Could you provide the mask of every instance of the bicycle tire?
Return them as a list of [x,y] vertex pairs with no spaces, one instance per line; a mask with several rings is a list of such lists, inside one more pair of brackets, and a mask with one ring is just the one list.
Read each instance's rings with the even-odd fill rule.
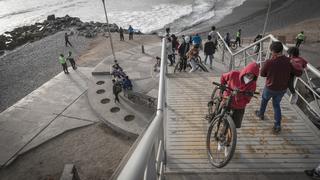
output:
[[[217,103],[218,104],[220,104],[221,100],[221,96],[220,98],[218,94],[217,96],[217,90],[219,90],[219,88],[217,87],[215,87],[212,92],[211,96],[210,100],[211,99],[208,103],[208,121],[211,122],[217,113],[219,108],[219,105],[217,107]],[[213,107],[214,106],[216,107]]]
[[236,42],[230,43],[231,45],[230,46],[232,50],[236,50],[238,48],[238,44],[237,46]]
[[[232,119],[229,115],[222,116],[224,117],[219,116],[215,117],[213,121],[210,124],[209,128],[208,128],[206,145],[209,162],[214,166],[218,168],[221,168],[227,165],[232,158],[234,154],[236,148],[237,136],[236,128],[234,123]],[[216,140],[215,133],[220,130],[214,131],[215,124],[219,126],[219,128],[224,128],[222,127],[224,126],[220,127],[221,124],[225,126],[226,121],[228,124],[228,128],[226,129],[230,129],[231,135],[231,139],[227,156],[224,155],[224,152],[222,153],[225,157],[220,161],[215,161],[215,158],[219,158],[219,157],[218,153],[214,156],[213,150],[214,145],[213,147],[214,139],[218,147],[218,140]],[[218,151],[218,148],[216,148],[217,150]]]
[[201,63],[200,62],[198,66],[205,72],[209,72],[207,68]]

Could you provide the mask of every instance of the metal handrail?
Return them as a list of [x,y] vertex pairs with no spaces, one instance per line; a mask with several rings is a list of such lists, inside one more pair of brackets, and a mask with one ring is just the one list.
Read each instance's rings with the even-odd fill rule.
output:
[[156,116],[155,117],[148,127],[136,148],[123,168],[116,180],[128,180],[157,179],[161,179],[163,169],[164,149],[163,116],[165,97],[165,80],[167,56],[166,53],[166,40],[164,37],[162,40],[161,66],[160,69],[159,86],[157,108]]

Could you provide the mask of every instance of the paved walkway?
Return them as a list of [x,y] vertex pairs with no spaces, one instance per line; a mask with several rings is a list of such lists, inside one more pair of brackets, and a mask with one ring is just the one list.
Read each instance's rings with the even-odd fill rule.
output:
[[86,126],[98,122],[99,120],[89,107],[87,96],[88,82],[93,68],[80,68],[75,71],[69,70],[70,74],[68,75],[61,73],[34,91],[0,114],[0,166],[4,166],[7,165],[19,155],[66,131],[76,128]]
[[[206,150],[206,137],[208,125],[204,118],[207,112],[207,102],[213,87],[211,84],[212,80],[219,81],[219,76],[214,77],[192,77],[186,78],[172,75],[167,81],[168,90],[167,99],[166,145],[167,159],[166,171],[168,174],[205,173],[215,173],[219,172],[238,173],[265,173],[270,172],[293,173],[302,172],[306,169],[313,169],[320,161],[320,131],[295,107],[291,106],[288,102],[287,97],[282,101],[283,125],[283,129],[279,135],[272,134],[273,118],[273,113],[271,103],[269,103],[265,121],[258,120],[254,114],[254,110],[258,109],[260,101],[254,98],[246,109],[246,113],[242,124],[242,128],[237,131],[238,135],[237,145],[235,154],[232,160],[226,167],[219,169],[212,166],[208,161]],[[260,77],[259,85],[259,89],[262,89],[264,82]]]

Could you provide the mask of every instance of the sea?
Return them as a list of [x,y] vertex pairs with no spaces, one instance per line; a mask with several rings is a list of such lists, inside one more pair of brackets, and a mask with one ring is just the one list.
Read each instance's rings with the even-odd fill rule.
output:
[[[173,33],[177,33],[195,26],[202,23],[214,24],[220,21],[227,15],[231,13],[234,8],[239,6],[246,0],[105,0],[108,17],[110,23],[115,23],[120,26],[126,28],[130,25],[136,30],[145,33],[150,33],[159,31],[166,27],[170,27]],[[58,17],[67,15],[78,17],[83,21],[93,21],[106,22],[103,6],[103,0],[0,0],[0,35],[6,31],[10,31],[17,27],[33,24],[36,22],[40,22],[46,19],[48,15],[54,14]]]

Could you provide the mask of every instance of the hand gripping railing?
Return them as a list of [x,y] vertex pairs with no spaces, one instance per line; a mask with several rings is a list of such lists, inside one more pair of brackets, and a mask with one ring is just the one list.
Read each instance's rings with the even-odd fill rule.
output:
[[[248,61],[255,61],[260,64],[261,68],[265,60],[269,59],[271,57],[271,53],[269,48],[271,43],[274,41],[280,41],[276,38],[270,34],[242,49],[236,52],[232,52],[228,46],[219,32],[217,32],[218,38],[218,42],[223,43],[218,48],[220,47],[222,54],[222,62],[226,62],[229,63],[228,71],[233,70],[237,68],[240,68],[241,64],[247,65]],[[302,90],[297,87],[298,82],[302,83],[305,89],[307,89],[312,95],[314,100],[316,100],[316,104],[320,110],[319,102],[320,96],[314,89],[312,84],[310,80],[310,77],[320,78],[320,71],[309,63],[308,63],[303,75],[303,76],[296,78],[294,85],[296,92],[299,96],[303,102],[305,102],[308,107],[313,110],[316,115],[320,118],[320,112],[312,106],[310,104],[310,100],[308,101],[302,93],[299,92]],[[258,45],[260,46],[258,53],[252,53],[254,48]],[[286,52],[289,48],[285,45],[283,45]],[[238,66],[236,65],[236,61],[238,61]],[[225,54],[226,50],[228,55]],[[230,59],[226,59],[227,56]]]
[[127,162],[119,174],[115,179],[120,180],[153,180],[157,179],[161,180],[163,174],[164,152],[164,136],[163,117],[163,113],[165,101],[165,84],[166,64],[167,60],[166,49],[166,41],[164,37],[162,40],[161,65],[160,69],[159,86],[157,108],[156,116],[145,131],[135,149]]

